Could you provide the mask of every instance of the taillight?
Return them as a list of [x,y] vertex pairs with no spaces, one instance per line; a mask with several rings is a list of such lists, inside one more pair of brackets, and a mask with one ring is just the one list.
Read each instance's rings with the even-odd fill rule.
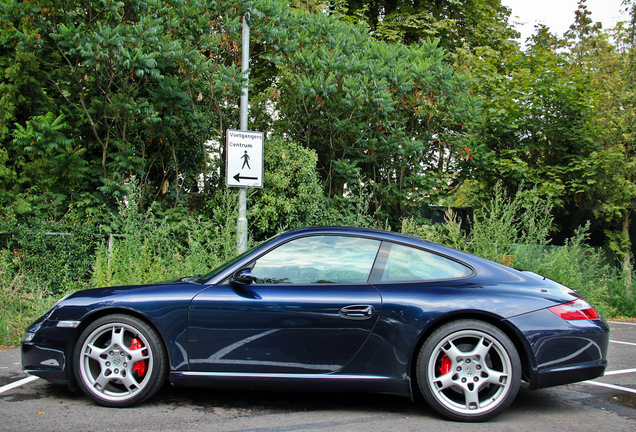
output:
[[564,320],[578,320],[595,319],[599,318],[599,314],[595,310],[588,302],[581,298],[580,299],[567,303],[549,308],[549,310]]

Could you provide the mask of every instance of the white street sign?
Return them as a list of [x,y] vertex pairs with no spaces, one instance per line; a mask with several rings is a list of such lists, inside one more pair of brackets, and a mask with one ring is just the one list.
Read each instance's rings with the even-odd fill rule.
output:
[[226,185],[230,187],[250,187],[263,188],[263,156],[264,136],[263,132],[226,130]]

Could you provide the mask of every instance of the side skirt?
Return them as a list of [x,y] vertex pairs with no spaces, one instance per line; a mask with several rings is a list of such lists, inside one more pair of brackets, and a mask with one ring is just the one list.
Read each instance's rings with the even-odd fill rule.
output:
[[197,387],[206,387],[228,389],[277,390],[304,391],[360,392],[367,392],[382,393],[410,397],[410,382],[407,378],[399,380],[395,378],[371,375],[305,374],[259,373],[204,372],[203,372],[181,371],[183,372],[171,372],[170,377],[171,384],[176,386]]

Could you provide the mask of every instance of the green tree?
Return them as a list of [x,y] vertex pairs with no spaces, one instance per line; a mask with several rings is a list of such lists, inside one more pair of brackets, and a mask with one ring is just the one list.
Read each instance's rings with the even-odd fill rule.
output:
[[624,25],[618,25],[610,40],[607,34],[598,35],[594,38],[578,38],[577,51],[581,53],[581,62],[589,65],[593,79],[592,85],[599,90],[597,110],[595,116],[603,131],[599,138],[604,146],[592,156],[595,163],[603,169],[599,171],[599,181],[597,193],[598,206],[597,213],[607,228],[606,233],[612,247],[620,255],[629,295],[632,293],[631,275],[633,267],[630,237],[630,223],[633,212],[636,193],[636,22],[636,4],[627,0],[625,4],[629,9],[630,21]]
[[473,173],[482,158],[487,156],[480,145],[471,139],[470,126],[472,120],[478,113],[477,101],[468,92],[468,78],[455,72],[446,51],[434,40],[412,46],[376,41],[370,38],[366,28],[342,22],[335,17],[320,14],[289,13],[279,17],[278,32],[270,35],[278,51],[271,59],[279,69],[280,77],[276,89],[276,107],[281,116],[276,127],[301,144],[316,151],[318,158],[318,167],[327,197],[338,199],[346,197],[350,187],[360,181],[371,188],[373,196],[371,206],[381,219],[396,225],[405,213],[414,211],[413,204],[433,200],[448,193],[454,186]]
[[[106,201],[114,209],[129,182],[138,182],[143,185],[145,197],[175,206],[181,198],[186,184],[192,184],[209,162],[204,144],[212,139],[221,142],[225,119],[233,117],[243,78],[238,63],[241,16],[252,7],[249,1],[222,2],[209,0],[143,1],[80,0],[70,1],[46,0],[25,2],[11,0],[1,4],[0,48],[10,61],[1,60],[4,70],[2,107],[7,107],[0,118],[0,138],[10,160],[19,160],[24,149],[19,142],[10,140],[12,131],[44,118],[63,116],[70,148],[79,149],[86,168],[82,182],[73,185],[77,190],[67,190],[64,205],[70,205],[75,197],[84,196],[84,206]],[[12,63],[15,59],[26,68],[25,73],[30,79],[22,78]],[[24,179],[21,164],[10,166],[20,179]],[[22,193],[32,190],[32,185],[24,183]],[[29,96],[24,92],[34,84]],[[55,173],[47,172],[54,182]]]
[[513,39],[519,35],[509,24],[510,10],[502,5],[500,0],[433,0],[415,1],[393,0],[344,0],[337,9],[354,20],[361,18],[365,20],[376,39],[407,44],[419,43],[428,39],[439,38],[443,47],[452,52],[459,48],[466,47],[474,48],[487,46],[497,51],[507,51],[515,47]]
[[26,127],[16,123],[16,128],[13,132],[14,137],[13,144],[23,151],[19,166],[21,170],[20,183],[28,183],[32,186],[27,190],[28,194],[35,198],[29,200],[37,208],[45,211],[51,219],[56,219],[61,216],[59,212],[59,207],[64,208],[64,203],[71,198],[66,195],[80,188],[86,178],[88,162],[83,158],[84,148],[74,145],[73,140],[67,137],[69,127],[64,121],[64,115],[55,117],[51,111],[42,116],[36,116],[26,121]]
[[575,229],[594,216],[593,192],[598,178],[598,167],[589,157],[601,148],[598,136],[599,131],[594,119],[596,99],[589,72],[586,68],[573,66],[571,54],[563,49],[564,41],[549,33],[546,27],[539,25],[526,51],[513,53],[506,60],[506,70],[499,67],[501,60],[496,52],[486,49],[479,50],[474,55],[466,54],[460,61],[478,77],[476,92],[482,94],[485,100],[483,121],[480,126],[480,138],[495,155],[490,166],[480,171],[482,180],[491,188],[501,181],[511,194],[523,183],[529,188],[537,188],[541,196],[549,198],[554,202],[555,238],[558,242],[573,235]]

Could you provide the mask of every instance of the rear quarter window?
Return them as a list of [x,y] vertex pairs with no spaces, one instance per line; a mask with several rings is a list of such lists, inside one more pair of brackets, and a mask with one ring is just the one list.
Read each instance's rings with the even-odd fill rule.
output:
[[437,280],[459,279],[471,276],[474,273],[472,269],[461,263],[446,257],[441,256],[431,252],[403,245],[391,243],[385,243],[387,249],[383,250],[385,258],[383,265],[383,269],[377,272],[374,279],[380,282],[428,281]]

